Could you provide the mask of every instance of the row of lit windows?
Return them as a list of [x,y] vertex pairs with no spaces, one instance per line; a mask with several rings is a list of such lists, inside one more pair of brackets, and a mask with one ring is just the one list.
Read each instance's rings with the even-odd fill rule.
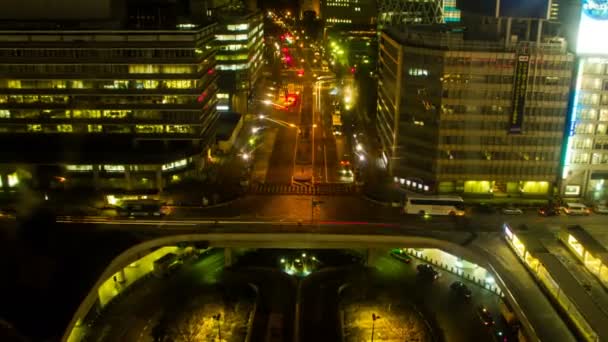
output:
[[537,137],[522,135],[514,135],[506,137],[494,135],[492,136],[479,136],[473,138],[469,136],[440,136],[440,144],[464,146],[467,145],[477,146],[481,145],[510,146],[526,146],[530,147],[549,146],[559,146],[562,142],[562,137]]
[[608,74],[608,68],[605,66],[608,65],[608,59],[596,58],[589,58],[584,61],[583,66],[583,73],[590,74]]
[[185,89],[198,87],[196,80],[110,80],[106,81],[98,80],[93,81],[71,80],[6,80],[0,82],[0,88],[19,89]]
[[579,99],[579,104],[583,105],[587,105],[598,106],[596,105],[608,106],[608,94],[599,95],[598,93],[584,92],[579,95],[578,101]]
[[452,151],[448,150],[442,152],[440,155],[440,159],[455,160],[473,160],[516,161],[551,161],[558,160],[560,156],[558,152],[508,152],[486,151]]
[[[126,170],[133,171],[156,171],[158,166],[152,165],[125,165],[107,164],[105,165],[98,165],[96,169],[101,170],[108,172],[125,172]],[[166,171],[177,169],[185,167],[190,163],[192,163],[192,158],[187,158],[161,165],[161,170]],[[96,168],[92,165],[82,164],[80,165],[66,165],[66,170],[70,172],[91,172]]]
[[608,153],[594,153],[582,152],[578,151],[571,154],[571,158],[570,163],[575,164],[608,164]]
[[581,89],[586,90],[595,90],[608,91],[608,79],[583,77],[581,84]]
[[588,138],[572,138],[572,148],[577,149],[599,149],[608,150],[608,138],[602,138],[595,139]]
[[212,59],[201,61],[200,64],[188,66],[186,65],[182,66],[176,65],[165,69],[163,66],[154,64],[140,65],[118,64],[24,64],[0,64],[0,73],[12,74],[77,74],[79,78],[84,74],[153,74],[172,74],[195,73],[205,72],[212,67]]
[[83,125],[61,124],[57,125],[45,124],[28,124],[24,126],[13,125],[9,126],[0,126],[0,132],[23,132],[64,133],[125,133],[148,134],[190,134],[194,133],[196,128],[190,125],[136,125],[132,126],[122,125],[101,125],[95,124]]
[[[450,66],[468,67],[477,68],[489,68],[493,69],[504,68],[510,68],[514,67],[516,63],[514,58],[503,58],[493,57],[489,58],[475,57],[445,57],[445,65]],[[535,58],[532,55],[529,62],[531,68],[536,67],[541,70],[545,69],[558,70],[571,70],[573,66],[573,62],[564,56],[563,58],[554,60],[544,60],[542,59],[537,62]],[[423,55],[418,57],[431,62],[441,62],[441,57]]]
[[505,175],[521,177],[524,176],[553,175],[557,173],[557,167],[541,166],[530,163],[531,164],[519,165],[499,165],[495,164],[491,165],[481,165],[477,164],[463,165],[451,165],[441,166],[440,171],[439,171],[443,176],[456,175],[464,175],[468,174],[475,175],[483,174],[500,175]]
[[227,61],[240,60],[247,60],[249,56],[248,54],[240,54],[236,55],[218,55],[216,56],[216,60],[220,61],[224,61],[229,60]]
[[118,97],[100,96],[58,96],[36,95],[4,95],[0,97],[0,103],[12,103],[35,104],[39,103],[48,104],[62,104],[73,103],[77,105],[86,103],[107,104],[111,105],[114,104],[185,104],[193,103],[198,99],[194,96],[122,96]]
[[[440,122],[440,127],[443,129],[478,130],[495,130],[506,131],[509,126],[508,118],[504,117],[502,121],[485,121],[487,120],[470,122],[464,121],[454,121],[444,120]],[[564,122],[525,122],[522,129],[527,132],[536,131],[562,131],[564,126]]]
[[65,58],[76,59],[97,58],[101,59],[124,58],[152,58],[156,59],[171,58],[191,58],[196,56],[196,49],[192,48],[145,49],[96,49],[54,48],[36,48],[28,49],[14,48],[12,49],[0,49],[0,58],[14,57],[23,58]]
[[578,122],[575,126],[575,133],[578,134],[600,134],[604,135],[608,132],[607,131],[608,124],[602,124],[584,123]]
[[349,24],[353,22],[352,21],[351,19],[345,19],[333,18],[329,18],[325,20],[327,21],[325,22],[332,23],[345,23]]
[[[510,100],[512,95],[512,90],[507,90],[503,91],[487,89],[444,89],[442,92],[442,98],[461,99],[475,99]],[[568,101],[569,92],[558,93],[560,92],[545,92],[540,91],[536,92],[526,92],[526,99],[540,101]],[[607,96],[607,102],[608,100],[608,94]]]
[[179,121],[185,121],[190,122],[195,121],[200,117],[200,112],[196,111],[185,111],[173,112],[169,111],[147,110],[89,110],[56,110],[46,109],[40,110],[36,109],[18,110],[12,110],[0,109],[0,119],[36,119],[40,118],[45,119],[119,119],[150,120]]
[[[576,116],[576,119],[587,120],[591,120],[608,121],[608,108],[597,109],[595,108],[582,108],[578,113]],[[598,115],[599,113],[599,117],[598,119]]]

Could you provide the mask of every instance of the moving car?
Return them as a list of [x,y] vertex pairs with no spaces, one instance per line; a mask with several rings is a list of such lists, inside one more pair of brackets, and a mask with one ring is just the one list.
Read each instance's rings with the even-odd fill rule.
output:
[[495,322],[492,316],[486,307],[480,306],[477,310],[478,315],[482,322],[485,326],[492,326],[496,323]]
[[595,213],[602,214],[608,214],[608,207],[604,205],[595,205],[593,208],[593,210]]
[[431,266],[427,264],[421,264],[417,266],[418,275],[421,277],[426,278],[431,280],[435,280],[440,276],[438,272]]
[[588,215],[590,214],[590,210],[584,205],[579,203],[566,203],[562,208],[563,211],[568,215]]
[[463,282],[459,281],[455,281],[450,285],[450,289],[457,295],[466,299],[470,299],[472,295],[471,291],[470,290]]
[[539,215],[544,216],[555,216],[559,215],[559,209],[555,207],[541,207],[538,211]]
[[502,213],[506,215],[519,215],[523,214],[523,211],[521,209],[514,207],[507,207],[502,209]]
[[391,256],[407,264],[410,264],[412,260],[412,258],[407,254],[400,249],[395,249],[391,251]]

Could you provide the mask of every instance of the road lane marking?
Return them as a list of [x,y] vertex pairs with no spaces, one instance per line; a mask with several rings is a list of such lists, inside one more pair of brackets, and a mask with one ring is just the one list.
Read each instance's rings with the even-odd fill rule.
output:
[[327,184],[328,181],[328,174],[327,157],[326,150],[326,146],[324,143],[323,148],[324,158],[325,176],[325,180]]

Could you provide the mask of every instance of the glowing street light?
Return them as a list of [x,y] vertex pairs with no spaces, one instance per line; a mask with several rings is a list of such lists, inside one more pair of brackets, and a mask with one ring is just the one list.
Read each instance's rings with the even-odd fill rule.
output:
[[362,145],[359,143],[356,145],[356,150],[358,151],[362,151],[363,149]]
[[251,131],[252,131],[253,134],[257,133],[261,128],[259,127],[252,127]]
[[259,114],[258,117],[258,118],[262,120],[266,118],[267,117],[263,114]]
[[247,153],[243,153],[242,156],[243,160],[247,161],[248,159],[249,161],[250,155]]
[[361,161],[365,161],[365,159],[364,155],[359,155],[359,160]]

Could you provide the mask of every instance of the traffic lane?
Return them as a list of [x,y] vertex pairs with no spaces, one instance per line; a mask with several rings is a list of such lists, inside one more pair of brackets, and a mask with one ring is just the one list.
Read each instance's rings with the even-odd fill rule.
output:
[[[477,306],[484,305],[494,314],[496,323],[498,320],[498,296],[450,273],[441,271],[441,277],[430,284],[417,276],[416,266],[422,263],[416,259],[412,259],[411,263],[407,264],[385,253],[375,259],[373,264],[378,270],[379,275],[385,283],[395,285],[403,291],[398,291],[404,298],[412,301],[423,308],[424,313],[433,313],[446,339],[450,341],[493,341],[494,329],[483,325],[476,311]],[[472,300],[468,302],[458,298],[448,287],[455,281],[462,281],[468,286],[472,293]]]
[[339,301],[338,291],[341,286],[347,283],[355,283],[360,282],[366,270],[361,266],[352,266],[350,267],[345,267],[325,269],[315,272],[303,279],[302,291],[301,324],[301,341],[313,341],[317,340],[326,341],[336,341],[340,340],[340,322],[338,317]]
[[276,137],[274,145],[268,165],[266,176],[266,182],[271,183],[290,184],[293,171],[294,156],[297,130],[285,127],[279,127]]

